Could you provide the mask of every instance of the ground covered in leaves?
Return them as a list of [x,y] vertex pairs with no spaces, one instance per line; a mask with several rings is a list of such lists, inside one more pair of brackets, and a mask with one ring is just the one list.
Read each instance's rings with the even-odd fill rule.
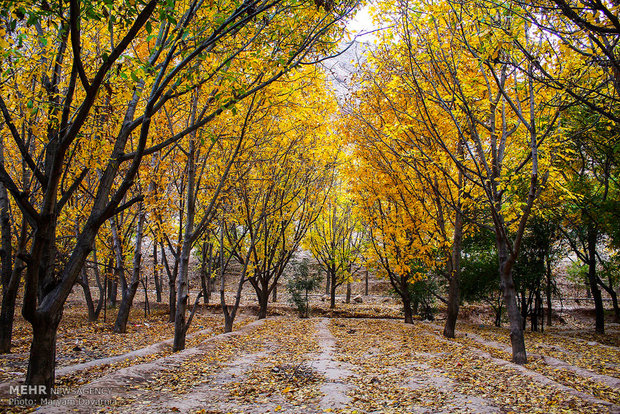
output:
[[[126,359],[110,360],[111,354],[126,354],[167,335],[148,334],[147,326],[134,326],[124,340],[103,335],[93,342],[87,334],[78,345],[86,356],[62,359],[73,351],[59,339],[61,371],[58,382],[64,394],[46,406],[25,408],[11,405],[5,388],[0,411],[21,412],[37,410],[41,412],[132,412],[245,413],[286,412],[291,413],[404,413],[467,412],[471,413],[572,412],[596,413],[620,412],[620,349],[617,345],[618,332],[613,330],[605,336],[592,336],[579,329],[526,334],[530,362],[523,367],[510,363],[508,332],[504,329],[469,323],[459,323],[457,339],[449,340],[442,337],[440,323],[418,322],[408,326],[398,319],[317,317],[302,320],[292,316],[273,316],[263,321],[240,324],[232,334],[221,334],[221,320],[216,314],[203,313],[195,323],[194,336],[185,351],[172,354],[167,347],[152,348]],[[155,331],[168,329],[144,321]],[[100,355],[108,359],[109,363],[97,364]],[[97,325],[89,325],[80,329],[97,329]],[[2,368],[6,369],[7,359],[2,359]]]

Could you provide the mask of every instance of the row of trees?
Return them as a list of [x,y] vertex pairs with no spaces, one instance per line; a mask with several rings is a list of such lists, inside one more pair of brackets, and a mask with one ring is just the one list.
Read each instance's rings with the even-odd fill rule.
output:
[[[617,46],[620,36],[617,7],[600,2],[539,1],[534,3],[479,1],[421,1],[380,2],[377,14],[389,22],[354,81],[357,86],[345,110],[343,131],[355,156],[349,176],[358,216],[368,225],[375,253],[369,259],[387,276],[404,303],[406,320],[410,320],[410,284],[431,275],[444,281],[448,311],[444,334],[453,338],[459,304],[461,272],[468,271],[468,292],[472,298],[472,280],[483,279],[484,272],[471,274],[477,251],[496,260],[495,268],[480,288],[488,290],[498,279],[509,321],[514,362],[527,362],[523,333],[526,316],[535,314],[535,325],[541,316],[543,287],[550,307],[552,291],[551,269],[560,238],[569,246],[573,254],[587,266],[587,281],[596,306],[596,332],[604,332],[604,317],[600,288],[608,291],[617,310],[615,287],[618,272],[611,267],[619,242],[616,224],[619,210],[618,159],[620,144],[617,123],[620,107]],[[491,234],[493,245],[472,241],[488,239]]]
[[[2,143],[0,147],[0,202],[2,245],[2,351],[8,350],[17,292],[23,279],[22,315],[32,325],[33,335],[26,384],[44,386],[45,393],[32,396],[39,399],[50,394],[54,383],[56,333],[67,298],[77,282],[90,297],[85,268],[87,262],[96,274],[114,269],[122,296],[114,330],[123,332],[142,273],[143,246],[148,242],[161,253],[169,279],[171,312],[175,322],[174,350],[183,349],[191,316],[187,318],[189,257],[194,246],[218,224],[229,236],[244,219],[255,228],[239,241],[236,254],[254,259],[248,277],[258,293],[277,273],[262,246],[270,247],[270,240],[298,230],[299,222],[312,220],[311,197],[321,197],[321,191],[309,192],[329,175],[329,168],[303,157],[302,146],[323,143],[321,125],[291,117],[289,102],[301,102],[299,116],[308,110],[323,115],[330,102],[311,84],[322,81],[312,70],[295,71],[301,63],[312,63],[329,55],[342,32],[345,17],[356,6],[356,2],[262,0],[205,2],[194,0],[140,0],[133,2],[89,1],[31,2],[18,0],[3,2],[0,10],[1,50],[0,109],[2,113]],[[274,255],[289,255],[295,246],[280,245]],[[91,318],[95,318],[102,306],[101,296],[97,307],[90,305]],[[260,197],[261,209],[251,202]]]
[[[137,290],[151,273],[159,300],[167,281],[170,322],[175,323],[174,350],[181,350],[199,299],[209,302],[217,275],[226,331],[232,330],[244,286],[251,286],[257,298],[259,319],[266,317],[268,302],[298,248],[309,249],[326,273],[332,308],[337,290],[363,265],[386,277],[403,301],[406,322],[413,322],[412,288],[441,286],[448,311],[444,335],[453,338],[461,297],[473,297],[498,280],[509,317],[514,361],[525,363],[524,317],[542,307],[542,285],[550,304],[554,249],[562,238],[588,268],[587,278],[597,311],[597,330],[603,332],[601,286],[615,299],[615,276],[609,259],[617,247],[618,181],[618,58],[614,56],[619,27],[616,10],[596,2],[575,15],[572,6],[561,2],[496,5],[485,1],[381,3],[379,13],[393,23],[354,80],[358,86],[338,123],[333,120],[338,108],[316,63],[332,54],[344,28],[343,19],[358,5],[354,2],[266,0],[218,2],[155,0],[120,5],[113,2],[72,0],[58,3],[6,1],[0,10],[2,48],[0,98],[3,123],[0,150],[0,204],[2,307],[0,318],[0,347],[8,353],[18,290],[23,289],[22,314],[34,329],[26,384],[44,386],[49,395],[54,383],[56,333],[65,302],[77,284],[84,290],[90,320],[94,320],[119,288],[121,295],[114,331],[124,333]],[[190,304],[191,256],[197,257],[200,288]],[[227,303],[224,276],[235,265],[236,281],[233,303]],[[465,288],[481,281],[488,257],[497,262],[480,289]],[[148,246],[155,264],[150,272],[142,260]],[[512,276],[539,273],[545,269],[546,280]],[[96,304],[89,284],[94,278],[99,293]]]

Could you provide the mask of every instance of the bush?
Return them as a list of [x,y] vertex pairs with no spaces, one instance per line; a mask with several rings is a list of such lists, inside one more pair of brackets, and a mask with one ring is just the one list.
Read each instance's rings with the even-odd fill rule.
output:
[[308,294],[318,286],[321,280],[320,275],[315,275],[311,276],[309,273],[308,260],[304,258],[302,261],[293,265],[293,275],[287,284],[287,289],[290,295],[291,304],[297,308],[300,317],[309,317],[309,305]]

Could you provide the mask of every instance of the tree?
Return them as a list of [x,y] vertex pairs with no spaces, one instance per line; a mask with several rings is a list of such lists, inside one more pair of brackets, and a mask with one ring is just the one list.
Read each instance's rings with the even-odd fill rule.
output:
[[355,263],[359,261],[363,252],[363,243],[366,235],[358,216],[353,212],[353,203],[343,191],[342,184],[333,187],[319,216],[311,228],[305,242],[322,269],[326,272],[330,298],[330,308],[335,308],[336,294],[337,288],[344,283],[350,282],[352,275],[352,269]]
[[[54,383],[56,330],[61,319],[63,306],[91,250],[99,228],[117,213],[139,202],[141,197],[124,200],[144,159],[207,124],[227,109],[277,79],[310,55],[310,49],[326,53],[329,42],[319,45],[322,39],[337,32],[337,23],[351,10],[352,4],[328,2],[321,11],[312,3],[278,1],[220,2],[216,7],[196,0],[185,3],[151,1],[120,5],[105,1],[85,2],[71,0],[67,8],[63,3],[3,3],[1,13],[6,16],[3,40],[14,47],[3,48],[0,108],[12,145],[18,149],[33,177],[31,188],[23,188],[7,164],[0,165],[0,180],[33,230],[26,264],[23,315],[34,328],[26,384],[45,387],[44,393],[31,396],[36,399],[49,396]],[[175,100],[188,95],[199,87],[213,91],[213,97],[198,112],[195,122],[181,129],[173,136],[153,136],[151,125]],[[67,247],[66,259],[58,263],[59,221],[75,197],[86,197],[87,218]],[[112,95],[113,109],[100,127],[98,110],[106,107],[106,94]],[[86,194],[80,192],[82,183],[92,173],[98,178],[95,190]],[[34,91],[9,89],[5,77],[20,79],[20,85],[34,85]],[[42,138],[30,147],[25,144],[29,134]],[[21,13],[11,13],[17,7]]]
[[[490,8],[476,2],[439,4],[420,2],[413,7],[401,2],[396,6],[386,5],[382,13],[393,19],[395,32],[385,35],[385,44],[390,50],[377,61],[376,69],[381,75],[377,94],[368,101],[382,103],[391,112],[389,117],[376,116],[377,120],[370,128],[383,131],[390,140],[401,141],[396,156],[405,159],[424,158],[439,169],[447,170],[448,166],[456,167],[465,181],[476,189],[468,194],[469,202],[486,206],[490,223],[477,223],[493,228],[496,238],[499,272],[504,298],[510,321],[510,333],[514,362],[523,363],[527,360],[512,270],[519,253],[525,228],[535,202],[554,169],[550,167],[557,149],[552,137],[557,125],[558,109],[550,104],[560,98],[554,90],[535,84],[532,76],[526,75],[535,71],[534,65],[520,62],[512,50],[513,39],[518,38],[526,47],[534,47],[526,22],[509,10]],[[494,30],[495,26],[504,27],[503,31]],[[492,26],[485,16],[491,16]]]

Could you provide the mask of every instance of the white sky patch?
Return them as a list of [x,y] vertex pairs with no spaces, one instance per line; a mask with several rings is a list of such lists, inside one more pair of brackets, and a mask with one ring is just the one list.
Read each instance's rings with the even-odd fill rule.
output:
[[360,9],[352,20],[347,24],[347,28],[350,32],[352,38],[358,36],[358,41],[371,43],[376,37],[376,33],[372,33],[379,28],[373,23],[370,13],[370,9],[373,4],[369,2]]

